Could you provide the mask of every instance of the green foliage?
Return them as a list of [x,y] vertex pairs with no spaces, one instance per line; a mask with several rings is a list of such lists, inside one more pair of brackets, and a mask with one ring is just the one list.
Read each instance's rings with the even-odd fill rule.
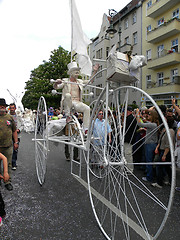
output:
[[23,97],[22,102],[25,108],[33,109],[37,109],[38,101],[41,96],[44,96],[46,100],[47,104],[48,107],[52,106],[56,108],[59,107],[61,95],[57,95],[53,96],[51,92],[53,90],[53,86],[50,82],[50,79],[56,79],[68,77],[67,72],[67,64],[71,61],[71,57],[69,52],[65,50],[60,46],[58,49],[51,52],[50,58],[48,62],[45,61],[35,69],[31,71],[30,80],[27,81],[25,87],[26,91]]

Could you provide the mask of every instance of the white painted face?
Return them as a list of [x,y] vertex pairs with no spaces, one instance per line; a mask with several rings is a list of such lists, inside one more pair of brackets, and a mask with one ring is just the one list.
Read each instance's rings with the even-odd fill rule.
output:
[[79,78],[78,77],[80,73],[80,71],[76,70],[75,70],[71,72],[71,76],[75,78]]

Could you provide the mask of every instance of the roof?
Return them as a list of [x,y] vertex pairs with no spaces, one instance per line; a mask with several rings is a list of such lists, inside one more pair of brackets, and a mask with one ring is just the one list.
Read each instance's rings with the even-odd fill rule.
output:
[[130,2],[122,9],[113,17],[113,23],[115,23],[123,18],[133,10],[136,8],[140,7],[142,3],[144,0],[133,0]]

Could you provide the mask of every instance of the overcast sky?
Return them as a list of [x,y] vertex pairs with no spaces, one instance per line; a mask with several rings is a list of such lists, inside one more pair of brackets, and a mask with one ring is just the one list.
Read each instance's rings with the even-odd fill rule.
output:
[[[42,62],[44,60],[48,61],[50,56],[50,52],[57,48],[61,45],[66,50],[70,51],[71,35],[69,0],[0,0],[0,80],[1,85],[0,90],[0,98],[6,98],[7,103],[12,102],[12,99],[7,91],[8,88],[14,96],[20,95],[24,90],[25,82],[29,80],[31,70],[38,67]],[[127,0],[89,0],[75,0],[82,24],[83,30],[90,39],[98,35],[101,26],[103,14],[108,14],[108,9],[113,9],[119,11],[131,1]]]

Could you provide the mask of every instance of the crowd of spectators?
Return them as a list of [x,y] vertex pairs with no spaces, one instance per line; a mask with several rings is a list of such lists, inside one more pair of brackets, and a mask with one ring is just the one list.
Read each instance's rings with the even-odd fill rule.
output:
[[[134,165],[135,168],[140,168],[144,171],[144,175],[142,178],[142,180],[150,183],[153,187],[161,188],[165,185],[171,185],[171,164],[168,164],[171,160],[170,144],[168,139],[168,135],[165,128],[161,118],[158,112],[155,107],[147,108],[145,107],[140,110],[139,109],[131,110],[132,114],[137,122],[135,137],[136,141],[142,138],[144,142],[142,145],[141,151],[138,151],[138,159],[136,158],[136,154],[133,154],[134,150],[132,147],[133,162],[135,163],[139,162],[148,163],[148,164],[144,166]],[[173,154],[175,158],[175,162],[177,169],[180,168],[180,111],[179,107],[175,104],[175,100],[173,98],[172,102],[172,106],[168,108],[164,105],[159,106],[166,120],[169,130],[170,136],[172,141],[173,149]],[[176,187],[176,190],[180,191],[180,187]],[[136,142],[132,144],[135,149]],[[158,162],[159,164],[153,164],[153,162]],[[129,124],[127,120],[125,121]]]

